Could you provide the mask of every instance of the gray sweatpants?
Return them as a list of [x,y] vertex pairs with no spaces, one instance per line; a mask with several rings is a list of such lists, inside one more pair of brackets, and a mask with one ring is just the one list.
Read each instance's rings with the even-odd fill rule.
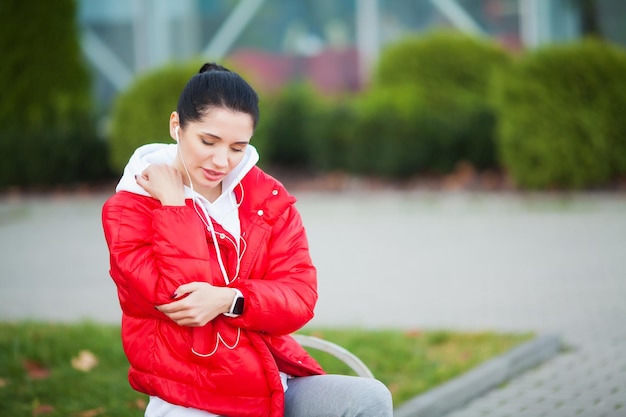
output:
[[[288,388],[285,394],[285,417],[392,417],[393,412],[392,399],[389,390],[379,381],[374,379],[341,375],[319,375],[315,376],[294,378],[288,380]],[[201,410],[174,405],[166,402],[156,397],[151,397],[144,417],[218,417],[213,414]]]

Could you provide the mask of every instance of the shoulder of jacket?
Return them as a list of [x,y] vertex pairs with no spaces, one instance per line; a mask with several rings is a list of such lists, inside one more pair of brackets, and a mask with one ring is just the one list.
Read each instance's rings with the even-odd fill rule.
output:
[[136,208],[144,207],[150,209],[160,206],[160,203],[155,199],[151,197],[140,195],[126,191],[119,191],[114,194],[105,201],[104,206],[105,208],[109,207]]
[[296,198],[290,194],[281,182],[261,169],[255,166],[251,170],[241,181],[244,195],[241,209],[250,210],[250,214],[255,214],[264,218],[268,223],[272,223],[286,211],[290,207],[295,204]]
[[292,203],[296,201],[295,197],[291,195],[280,181],[259,168],[255,166],[250,171],[242,180],[241,183],[247,193],[248,191],[253,189],[254,193],[250,196],[254,199],[266,199],[270,196],[279,196],[283,199],[291,200]]
[[124,191],[120,191],[108,198],[103,205],[102,210],[102,215],[103,221],[107,222],[111,221],[118,222],[129,213],[134,213],[141,216],[143,212],[147,215],[160,206],[159,201],[153,198]]

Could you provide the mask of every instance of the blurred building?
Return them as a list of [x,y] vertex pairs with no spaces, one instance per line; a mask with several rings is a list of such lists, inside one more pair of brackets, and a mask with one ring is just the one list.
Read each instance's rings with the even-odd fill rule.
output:
[[[493,38],[508,48],[516,50],[579,38],[590,30],[599,31],[607,39],[626,46],[626,1],[620,0],[289,0],[78,0],[83,51],[94,74],[96,94],[99,105],[105,113],[116,94],[126,88],[138,74],[169,62],[199,58],[219,61],[226,58],[262,79],[264,85],[256,87],[270,92],[294,80],[307,79],[322,92],[357,91],[365,85],[381,50],[387,44],[407,35],[443,27],[451,28]],[[596,8],[586,11],[585,5],[594,3]]]

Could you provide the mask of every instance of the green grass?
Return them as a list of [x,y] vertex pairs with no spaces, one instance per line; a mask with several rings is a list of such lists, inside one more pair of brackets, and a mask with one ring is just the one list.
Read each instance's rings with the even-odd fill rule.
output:
[[[411,398],[462,374],[483,362],[507,351],[521,343],[531,339],[532,334],[501,334],[490,332],[463,333],[444,331],[358,330],[331,329],[305,330],[300,333],[316,336],[336,343],[354,353],[367,365],[377,378],[387,385],[392,393],[395,407]],[[335,370],[339,373],[354,374],[348,367],[330,355],[319,351],[310,350],[326,370]]]
[[[16,323],[0,323],[0,416],[23,417],[31,416],[70,417],[141,417],[148,397],[132,390],[127,381],[128,363],[122,351],[118,326],[88,323],[66,324],[20,322]],[[491,333],[460,333],[437,331],[426,332],[391,330],[337,329],[305,329],[301,333],[314,335],[336,343],[356,354],[393,393],[395,406],[468,370],[480,363],[506,351],[524,341],[530,339],[531,335],[506,335]],[[310,350],[330,373],[352,373],[345,365],[326,353]],[[98,358],[98,365],[89,371],[76,370],[70,362],[84,350],[91,352]]]

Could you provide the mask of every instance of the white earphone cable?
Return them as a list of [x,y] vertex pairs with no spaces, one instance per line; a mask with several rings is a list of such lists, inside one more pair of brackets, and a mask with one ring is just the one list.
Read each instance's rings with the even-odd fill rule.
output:
[[[240,266],[242,257],[247,247],[246,241],[241,237],[243,244],[243,250],[239,251],[239,245],[237,244],[225,234],[220,235],[221,238],[228,238],[235,248],[237,255],[237,259],[235,276],[231,282],[224,266],[215,230],[210,216],[202,204],[201,206],[204,216],[199,212],[192,180],[184,159],[180,145],[180,140],[178,132],[179,125],[175,129],[176,140],[179,154],[189,182],[192,196],[192,202],[195,210],[198,216],[211,234],[214,247],[216,251],[217,260],[226,285],[228,285],[239,277]],[[235,349],[239,342],[241,333],[241,329],[237,327],[237,337],[233,345],[228,345],[218,330],[217,332],[215,348],[209,354],[203,354],[195,351],[193,347],[191,349],[192,353],[200,357],[209,357],[213,355],[217,352],[220,342],[229,350]],[[243,188],[240,183],[242,191],[242,197],[241,201],[243,201]],[[242,203],[234,201],[238,207]]]
[[[232,281],[228,276],[221,255],[221,251],[217,242],[217,236],[210,216],[203,206],[201,208],[205,215],[204,217],[199,213],[198,209],[192,180],[184,159],[180,145],[180,141],[178,133],[179,127],[177,126],[175,130],[177,143],[179,150],[179,154],[189,182],[192,193],[192,201],[196,212],[211,234],[214,247],[216,251],[218,263],[226,285],[228,285],[233,281],[238,278],[240,267],[240,261],[243,255],[239,250],[239,245],[231,239],[229,237],[229,241],[234,244],[237,254],[237,262],[235,275]],[[220,237],[224,238],[227,235],[221,234]],[[243,199],[243,186],[242,189],[242,201]],[[241,202],[236,205],[239,206]]]

